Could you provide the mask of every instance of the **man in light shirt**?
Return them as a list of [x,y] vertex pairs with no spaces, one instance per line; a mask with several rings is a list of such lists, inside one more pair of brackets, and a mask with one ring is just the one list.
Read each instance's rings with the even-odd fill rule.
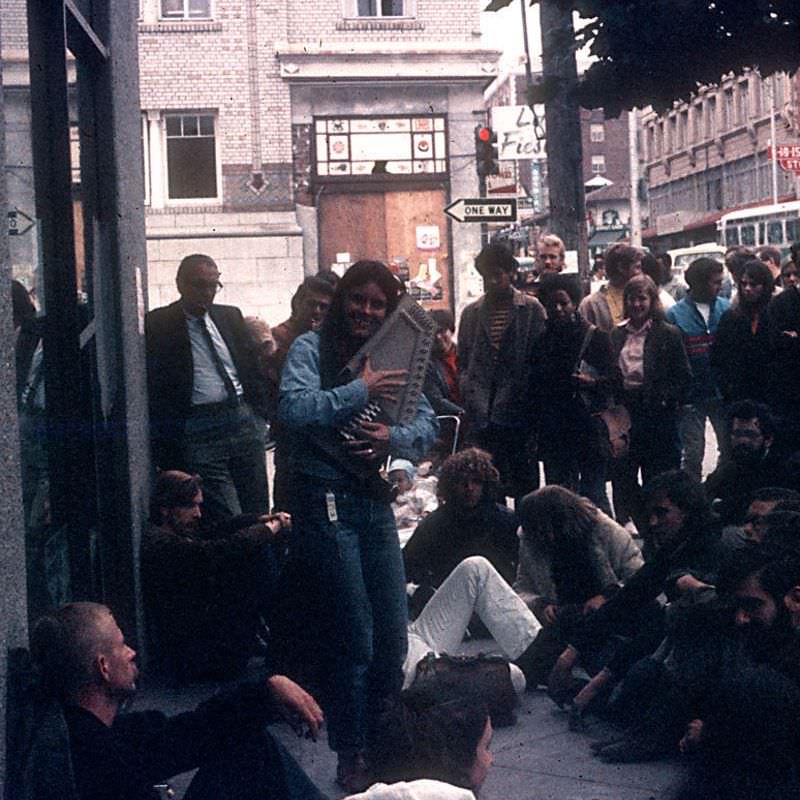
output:
[[176,279],[180,300],[147,313],[145,323],[151,432],[154,463],[160,469],[180,469],[203,477],[207,516],[218,521],[243,513],[263,513],[269,510],[264,443],[266,395],[259,375],[254,344],[239,308],[214,304],[214,298],[222,286],[217,265],[209,256],[196,254],[185,257],[179,266]]

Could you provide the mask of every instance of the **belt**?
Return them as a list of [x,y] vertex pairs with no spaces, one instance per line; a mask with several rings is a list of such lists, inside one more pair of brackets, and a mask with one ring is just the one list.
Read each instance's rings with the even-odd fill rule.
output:
[[246,402],[243,395],[238,395],[234,398],[230,398],[224,401],[213,403],[208,403],[193,405],[190,410],[190,415],[203,415],[219,413],[244,406]]

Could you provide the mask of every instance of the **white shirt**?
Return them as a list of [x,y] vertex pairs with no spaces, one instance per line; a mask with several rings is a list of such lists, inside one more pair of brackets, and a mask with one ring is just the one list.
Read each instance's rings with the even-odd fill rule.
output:
[[243,394],[243,388],[239,379],[232,357],[225,341],[207,312],[201,317],[192,317],[187,315],[187,326],[191,347],[193,370],[192,406],[223,402],[229,399],[227,391],[218,371],[201,326],[206,324],[217,351],[239,397]]

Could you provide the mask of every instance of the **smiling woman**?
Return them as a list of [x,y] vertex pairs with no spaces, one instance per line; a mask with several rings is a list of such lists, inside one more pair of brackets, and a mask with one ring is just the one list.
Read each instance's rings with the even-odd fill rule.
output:
[[279,421],[292,436],[290,509],[296,529],[291,542],[293,555],[309,579],[306,591],[316,596],[324,612],[316,621],[319,645],[331,658],[325,673],[330,678],[329,743],[338,754],[337,783],[350,793],[367,787],[367,771],[364,756],[371,719],[385,698],[400,690],[407,646],[405,585],[401,552],[387,485],[377,472],[388,454],[417,462],[434,442],[436,426],[432,410],[422,395],[411,423],[390,425],[374,421],[360,422],[341,460],[329,457],[320,440],[342,442],[338,431],[362,413],[371,399],[392,399],[405,384],[404,372],[373,369],[368,357],[356,375],[346,368],[350,360],[375,333],[398,304],[401,286],[385,265],[372,260],[354,263],[339,282],[322,329],[299,336],[290,349],[282,375],[279,406]]

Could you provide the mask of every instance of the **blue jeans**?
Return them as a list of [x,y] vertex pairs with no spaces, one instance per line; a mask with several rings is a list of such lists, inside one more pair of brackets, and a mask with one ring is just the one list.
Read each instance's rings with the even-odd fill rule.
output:
[[[407,649],[407,608],[404,567],[394,516],[388,502],[374,499],[366,494],[327,485],[323,480],[301,475],[293,475],[290,509],[293,517],[292,545],[294,556],[305,566],[312,585],[320,592],[327,619],[315,621],[322,626],[320,647],[329,655],[328,736],[331,749],[340,753],[360,751],[366,746],[368,731],[379,713],[382,699],[400,691],[403,681],[402,668]],[[326,501],[326,491],[333,494],[333,504]]]
[[710,399],[693,404],[682,406],[679,411],[678,421],[682,452],[681,468],[694,477],[701,480],[702,466],[705,448],[706,417],[710,420],[717,439],[717,448],[718,454],[723,449],[726,435],[724,417],[720,402],[714,399]]

